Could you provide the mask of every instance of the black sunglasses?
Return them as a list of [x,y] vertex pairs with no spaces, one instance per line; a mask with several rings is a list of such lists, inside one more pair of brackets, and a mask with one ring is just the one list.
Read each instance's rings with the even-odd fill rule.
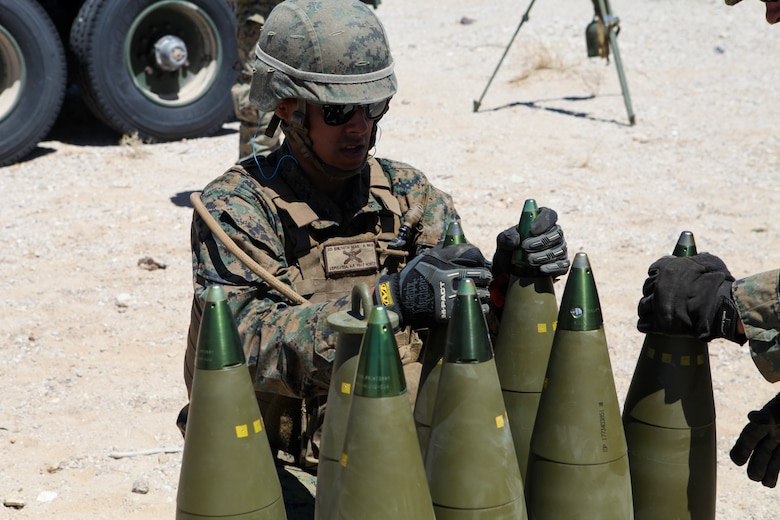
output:
[[373,121],[377,120],[383,116],[387,111],[389,107],[390,98],[377,102],[363,105],[357,104],[345,104],[343,105],[329,104],[322,105],[324,123],[330,126],[339,126],[348,122],[354,115],[358,109],[362,109],[366,118]]

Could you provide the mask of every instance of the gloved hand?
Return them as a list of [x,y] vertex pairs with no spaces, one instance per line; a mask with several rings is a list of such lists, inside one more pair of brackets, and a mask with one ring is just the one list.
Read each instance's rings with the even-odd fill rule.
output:
[[555,277],[566,274],[570,265],[566,244],[561,227],[557,223],[557,213],[552,209],[542,206],[530,226],[531,237],[521,241],[517,226],[513,226],[500,233],[496,238],[497,246],[493,259],[492,272],[495,277],[511,272],[512,256],[517,249],[521,248],[526,252],[530,266],[538,269],[540,275],[547,275]]
[[638,304],[638,331],[645,332],[692,336],[704,341],[721,337],[743,344],[746,338],[737,332],[739,316],[737,308],[732,298],[731,285],[734,279],[721,259],[707,252],[688,257],[664,256],[651,265],[643,289],[643,295]]
[[429,249],[412,259],[400,273],[379,275],[375,293],[377,301],[398,314],[402,324],[417,327],[429,326],[435,323],[447,322],[451,315],[460,280],[467,277],[474,281],[481,301],[485,302],[489,300],[487,287],[492,279],[492,275],[480,250],[471,244],[461,244]]
[[749,460],[747,475],[752,480],[761,482],[764,486],[772,488],[776,486],[780,464],[780,413],[780,393],[758,411],[751,411],[748,415],[749,422],[744,428],[730,452],[730,457],[735,464],[742,466]]

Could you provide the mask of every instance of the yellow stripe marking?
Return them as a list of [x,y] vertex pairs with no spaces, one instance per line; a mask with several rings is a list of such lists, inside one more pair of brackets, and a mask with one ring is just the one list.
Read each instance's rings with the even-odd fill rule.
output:
[[[689,355],[679,355],[679,366],[691,366],[695,362],[696,365],[703,365],[706,361],[706,355],[702,354],[698,354],[694,357]],[[675,355],[672,353],[664,352],[660,352],[660,362],[667,364],[673,364],[675,361]],[[648,358],[653,359],[656,357],[656,350],[652,348],[647,348],[646,354]]]

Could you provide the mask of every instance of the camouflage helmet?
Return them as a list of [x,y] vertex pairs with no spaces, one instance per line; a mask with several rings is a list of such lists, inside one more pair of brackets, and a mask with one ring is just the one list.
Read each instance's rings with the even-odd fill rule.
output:
[[397,87],[387,36],[382,25],[370,8],[358,0],[285,0],[274,8],[264,24],[256,49],[255,71],[251,83],[250,100],[261,110],[267,112],[275,110],[283,99],[290,98],[302,99],[315,104],[369,104],[389,98],[395,94]]

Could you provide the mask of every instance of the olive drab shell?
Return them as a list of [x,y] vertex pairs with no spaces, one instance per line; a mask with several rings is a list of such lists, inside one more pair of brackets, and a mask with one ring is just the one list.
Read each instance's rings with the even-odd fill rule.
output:
[[395,94],[397,87],[387,36],[381,23],[368,6],[358,0],[286,0],[274,8],[263,27],[256,49],[255,70],[252,81],[250,99],[263,111],[274,111],[282,100],[289,98],[302,99],[315,104],[368,104],[389,98]]

